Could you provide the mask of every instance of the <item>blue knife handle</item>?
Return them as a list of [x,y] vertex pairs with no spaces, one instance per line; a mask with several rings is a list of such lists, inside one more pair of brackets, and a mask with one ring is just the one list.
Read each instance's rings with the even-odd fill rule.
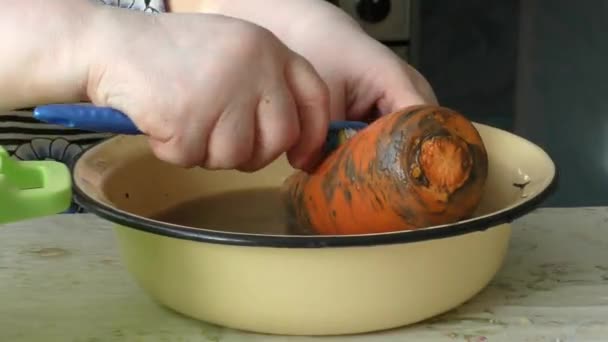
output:
[[[38,106],[34,110],[34,118],[44,122],[82,130],[103,133],[108,133],[134,135],[143,134],[136,126],[129,117],[120,111],[109,107],[100,107],[89,104],[51,104]],[[367,123],[356,121],[332,121],[329,125],[328,134],[326,140],[326,152],[333,150],[340,144],[340,132],[347,130],[353,130],[357,131],[367,127]]]
[[335,131],[339,131],[345,129],[349,129],[360,130],[366,127],[367,127],[368,124],[364,122],[356,121],[331,121],[329,125],[329,130],[330,132]]
[[53,104],[39,106],[34,109],[33,117],[44,122],[82,130],[103,133],[109,133],[135,135],[142,134],[133,121],[122,112],[112,108],[106,107],[100,107],[88,104]]

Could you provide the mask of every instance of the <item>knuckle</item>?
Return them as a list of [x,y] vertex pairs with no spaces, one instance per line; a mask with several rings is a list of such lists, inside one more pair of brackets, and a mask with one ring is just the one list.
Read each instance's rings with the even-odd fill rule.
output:
[[[157,116],[153,115],[144,115],[144,121],[148,121],[147,126],[150,131],[149,135],[160,141],[168,142],[174,140],[177,142],[175,143],[184,145],[179,133],[180,129],[178,122],[177,122],[166,116],[162,115]],[[151,117],[157,117],[155,119]]]
[[290,150],[294,145],[298,143],[301,133],[300,129],[297,123],[293,123],[286,126],[284,130],[273,135],[270,141],[269,155],[269,159],[271,159],[286,151]]
[[276,39],[275,35],[269,30],[261,26],[249,23],[241,26],[242,31],[241,34],[244,34],[246,38],[250,40],[255,43],[263,42]]
[[180,159],[179,156],[175,164],[180,167],[185,168],[192,168],[200,165],[201,164],[200,160],[201,160],[199,156],[193,155],[182,155]]
[[254,62],[258,63],[266,61],[270,59],[282,59],[286,57],[289,50],[271,31],[263,27],[249,23],[236,24],[237,27],[233,37],[239,37],[228,42],[226,48],[235,56],[242,59],[246,59],[250,64],[253,58],[255,58]]
[[205,161],[203,167],[210,169],[236,169],[250,161],[253,151],[253,146],[250,144],[245,144],[229,143],[224,145],[224,147],[219,149],[213,147],[208,153],[208,157]]
[[269,42],[273,42],[277,39],[272,32],[260,26],[249,23],[237,22],[235,25],[236,32],[235,33],[238,38],[234,41],[237,47],[242,51],[254,53],[259,53],[261,48],[267,46]]
[[197,157],[190,154],[185,153],[177,146],[171,146],[169,147],[163,144],[165,146],[157,146],[153,147],[153,151],[157,158],[165,162],[179,167],[188,168],[192,168],[198,164]]
[[293,128],[273,133],[271,136],[267,137],[264,146],[259,146],[257,151],[252,152],[253,157],[238,166],[238,170],[245,172],[254,172],[265,167],[271,163],[282,154],[290,150],[292,146],[296,144],[300,135],[297,126]]
[[199,146],[195,145],[186,138],[189,138],[181,134],[176,134],[166,143],[167,147],[166,154],[171,156],[173,163],[179,166],[188,168],[200,165],[205,156],[204,149],[198,148]]

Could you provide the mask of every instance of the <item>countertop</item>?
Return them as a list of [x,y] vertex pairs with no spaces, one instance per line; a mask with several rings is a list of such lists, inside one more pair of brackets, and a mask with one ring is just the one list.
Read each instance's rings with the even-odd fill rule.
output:
[[120,263],[110,223],[91,215],[60,215],[0,227],[0,341],[18,342],[23,341],[87,341],[213,341],[217,342],[262,341],[276,342],[287,341],[374,341],[471,341],[523,341],[608,341],[608,208],[589,208],[558,208],[540,209],[515,222],[512,243],[505,264],[495,279],[483,292],[458,309],[434,319],[409,327],[366,335],[322,338],[269,336],[244,333],[210,325],[183,317],[156,304],[140,290]]

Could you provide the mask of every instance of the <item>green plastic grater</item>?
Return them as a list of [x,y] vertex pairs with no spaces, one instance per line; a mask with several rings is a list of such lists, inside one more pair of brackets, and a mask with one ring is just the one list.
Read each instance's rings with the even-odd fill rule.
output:
[[65,212],[71,206],[72,190],[71,175],[67,166],[59,162],[47,160],[39,161],[22,161],[11,158],[7,151],[0,146],[0,224]]

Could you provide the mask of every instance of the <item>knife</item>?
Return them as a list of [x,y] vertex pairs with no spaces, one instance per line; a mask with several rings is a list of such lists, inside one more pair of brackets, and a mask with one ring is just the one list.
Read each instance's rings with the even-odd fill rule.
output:
[[[34,108],[33,115],[35,119],[43,122],[81,130],[102,133],[109,133],[129,135],[139,135],[143,134],[126,114],[116,109],[109,107],[96,106],[91,104],[83,103],[76,104],[54,104],[42,105]],[[338,146],[353,135],[360,130],[365,128],[368,124],[360,121],[332,121],[329,125],[324,148],[326,153],[333,151]]]

